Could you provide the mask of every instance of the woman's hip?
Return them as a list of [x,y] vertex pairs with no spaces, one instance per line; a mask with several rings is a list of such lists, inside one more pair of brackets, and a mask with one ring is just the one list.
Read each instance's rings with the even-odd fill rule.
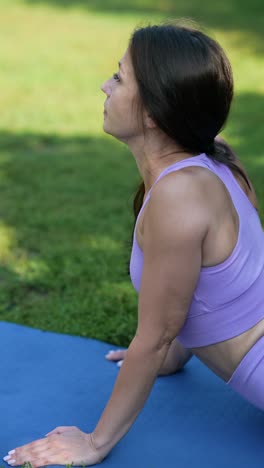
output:
[[229,386],[236,392],[257,407],[264,411],[264,335],[256,342],[244,357],[235,370],[231,377],[226,383]]

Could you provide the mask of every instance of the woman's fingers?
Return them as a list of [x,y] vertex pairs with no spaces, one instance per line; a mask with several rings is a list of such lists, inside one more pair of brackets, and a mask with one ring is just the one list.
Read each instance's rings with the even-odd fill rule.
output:
[[[16,466],[21,465],[34,458],[36,454],[42,457],[49,449],[49,444],[48,439],[40,439],[28,444],[24,445],[8,452],[8,455],[3,460],[11,466]],[[36,465],[32,463],[33,468]]]
[[108,352],[105,357],[109,360],[112,361],[123,361],[125,357],[127,350],[116,350],[114,351],[112,350]]
[[94,465],[100,462],[102,457],[92,443],[91,434],[84,433],[79,429],[75,427],[68,427],[67,429],[64,427],[55,428],[62,433],[51,434],[51,436],[44,438],[16,448],[10,451],[4,459],[11,467],[20,466],[28,462],[32,465],[33,468],[36,468],[48,465],[66,465],[70,464],[75,466],[86,466]]

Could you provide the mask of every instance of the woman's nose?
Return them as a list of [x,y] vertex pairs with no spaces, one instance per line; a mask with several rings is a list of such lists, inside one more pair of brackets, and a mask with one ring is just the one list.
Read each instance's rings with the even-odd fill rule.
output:
[[101,86],[101,90],[108,96],[110,95],[111,91],[109,80],[105,81]]

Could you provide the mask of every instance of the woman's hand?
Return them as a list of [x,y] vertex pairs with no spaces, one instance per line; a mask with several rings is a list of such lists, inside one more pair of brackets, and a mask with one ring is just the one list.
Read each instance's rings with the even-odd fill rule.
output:
[[[173,374],[181,370],[184,366],[189,360],[192,356],[192,352],[184,348],[179,341],[175,338],[172,342],[169,349],[166,357],[158,372],[158,376],[164,376]],[[105,357],[110,361],[117,362],[117,366],[121,367],[124,361],[127,351],[126,349],[120,350],[121,349],[114,351],[110,350]]]
[[107,359],[114,362],[117,362],[117,366],[120,367],[121,367],[125,358],[126,352],[127,354],[127,349],[121,350],[119,348],[119,350],[112,351],[114,350],[109,351],[107,355],[105,356],[106,358]]
[[43,438],[12,450],[8,457],[3,458],[9,465],[14,466],[22,465],[26,462],[30,462],[33,468],[48,465],[64,465],[68,464],[77,465],[93,465],[101,462],[103,458],[96,448],[93,443],[92,434],[88,434],[83,432],[76,427],[64,427],[58,427],[49,433]]

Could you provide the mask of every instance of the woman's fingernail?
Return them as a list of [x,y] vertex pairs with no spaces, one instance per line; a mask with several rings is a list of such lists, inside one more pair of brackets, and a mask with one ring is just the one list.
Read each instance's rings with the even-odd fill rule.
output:
[[10,466],[11,465],[17,462],[16,461],[15,459],[12,459],[7,462]]
[[11,455],[15,453],[15,450],[12,450],[7,453],[10,455]]
[[5,461],[7,461],[11,459],[11,456],[7,455],[9,456],[6,456],[2,459]]
[[123,362],[123,360],[121,360],[117,362],[117,366],[120,367],[122,366]]

